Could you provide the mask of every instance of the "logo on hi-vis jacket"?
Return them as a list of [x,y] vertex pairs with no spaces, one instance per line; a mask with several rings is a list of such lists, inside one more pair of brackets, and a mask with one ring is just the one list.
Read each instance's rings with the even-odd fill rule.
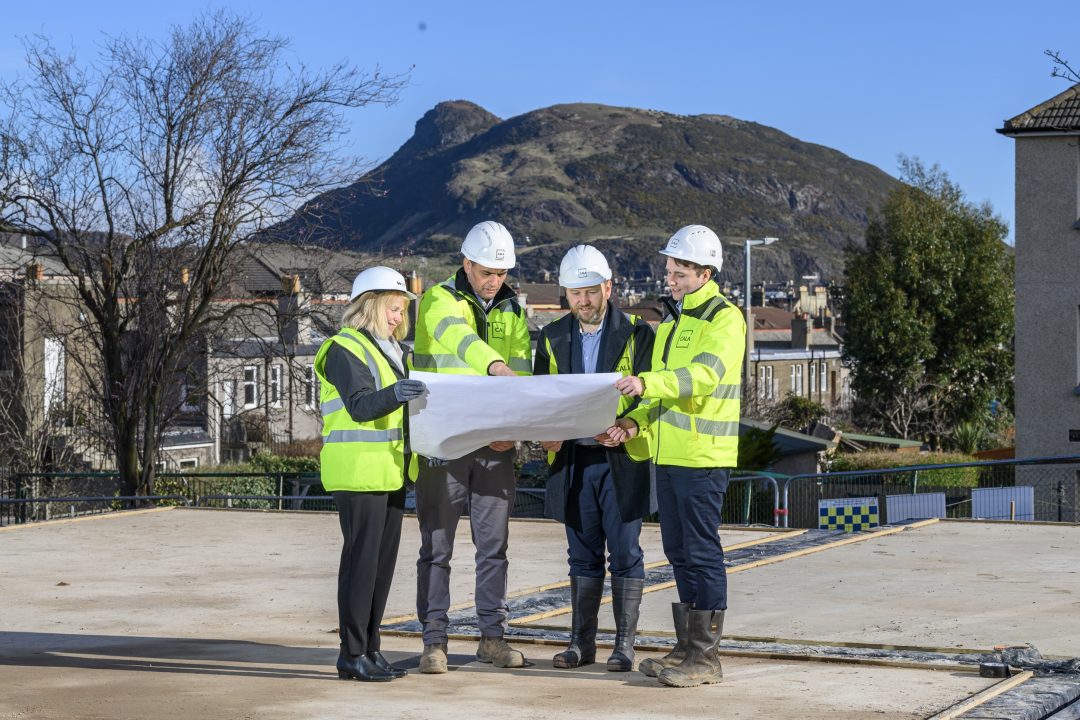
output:
[[504,336],[505,323],[501,322],[490,322],[491,338],[503,338]]
[[685,348],[689,347],[694,330],[684,330],[680,332],[677,342],[676,347],[681,348]]
[[629,374],[632,371],[630,359],[627,357],[622,357],[619,361],[616,368],[616,372],[625,373]]

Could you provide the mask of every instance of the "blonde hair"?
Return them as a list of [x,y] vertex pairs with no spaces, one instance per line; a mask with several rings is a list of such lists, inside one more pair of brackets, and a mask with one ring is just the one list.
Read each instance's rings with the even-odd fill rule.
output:
[[386,310],[394,299],[401,299],[405,305],[402,320],[394,330],[393,337],[399,341],[405,338],[409,330],[408,297],[402,292],[392,290],[388,291],[370,291],[364,293],[347,307],[343,316],[342,325],[358,330],[366,330],[381,338],[387,338],[391,335],[386,316]]

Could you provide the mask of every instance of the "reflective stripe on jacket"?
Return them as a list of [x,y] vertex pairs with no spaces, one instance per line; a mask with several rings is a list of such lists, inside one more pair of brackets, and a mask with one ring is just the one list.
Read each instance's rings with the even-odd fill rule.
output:
[[667,317],[659,326],[653,351],[652,370],[639,375],[645,385],[644,402],[628,415],[642,428],[652,428],[654,460],[657,464],[705,468],[729,468],[737,466],[741,391],[741,378],[746,338],[746,327],[741,311],[724,298],[715,282],[709,281],[700,289],[684,296],[682,310],[674,317]]
[[463,269],[455,276],[430,288],[423,294],[419,305],[412,367],[417,370],[453,374],[486,376],[490,364],[502,360],[518,375],[531,375],[532,354],[525,312],[517,302],[515,293],[505,284],[496,296],[490,310],[486,311],[469,288]]
[[352,419],[337,389],[325,376],[325,360],[328,350],[336,343],[366,364],[376,384],[376,391],[393,385],[397,379],[386,357],[364,334],[350,328],[344,328],[336,335],[326,340],[320,348],[314,362],[314,370],[321,382],[320,398],[323,423],[323,445],[320,455],[322,484],[326,491],[393,491],[403,486],[405,474],[404,404],[380,418],[360,423]]

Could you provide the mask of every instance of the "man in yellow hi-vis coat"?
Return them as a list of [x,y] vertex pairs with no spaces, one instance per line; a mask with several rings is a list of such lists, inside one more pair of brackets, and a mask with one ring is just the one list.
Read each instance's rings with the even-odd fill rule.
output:
[[718,529],[730,469],[737,465],[742,365],[747,331],[741,312],[724,298],[713,279],[723,263],[720,239],[707,227],[692,224],[675,233],[661,252],[668,257],[666,274],[673,301],[668,315],[658,328],[650,371],[620,379],[615,386],[624,394],[642,397],[642,403],[607,432],[614,441],[625,440],[650,427],[663,546],[675,576],[680,602],[672,604],[677,641],[674,650],[664,658],[644,660],[638,669],[668,685],[684,687],[721,681],[723,676],[718,652],[727,602],[727,581]]
[[[417,613],[423,628],[424,647],[419,666],[420,673],[447,673],[447,631],[450,602],[449,576],[456,529],[463,510],[468,507],[476,558],[475,602],[481,639],[476,658],[499,667],[523,667],[524,654],[510,647],[503,638],[507,615],[507,556],[509,518],[515,497],[514,442],[496,442],[455,460],[421,459],[415,494],[421,541],[418,563]],[[416,370],[477,376],[531,374],[531,348],[525,313],[512,290],[505,283],[508,270],[515,266],[514,244],[510,233],[499,223],[488,221],[476,225],[467,235],[462,246],[463,266],[453,277],[425,291],[419,306],[413,366]],[[482,396],[475,407],[462,407],[462,413],[482,412]]]

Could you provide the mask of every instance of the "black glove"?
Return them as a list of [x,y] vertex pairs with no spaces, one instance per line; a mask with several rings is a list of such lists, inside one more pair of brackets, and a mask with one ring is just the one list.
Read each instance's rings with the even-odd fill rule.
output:
[[396,382],[393,386],[395,397],[400,402],[404,402],[421,397],[426,391],[426,386],[422,381],[410,379],[404,379]]

